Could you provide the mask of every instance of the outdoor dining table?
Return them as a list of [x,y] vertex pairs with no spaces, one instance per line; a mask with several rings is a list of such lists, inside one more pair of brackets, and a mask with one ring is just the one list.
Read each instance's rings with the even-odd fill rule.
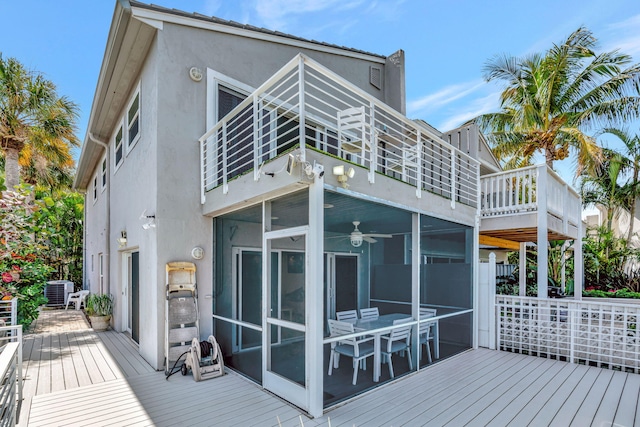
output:
[[[395,320],[410,318],[412,317],[410,315],[401,313],[393,313],[377,316],[379,317],[368,319],[358,319],[349,322],[354,324],[354,330],[360,332],[373,330],[391,326]],[[389,331],[385,331],[370,334],[374,336],[374,354],[373,381],[378,382],[380,377],[381,367],[381,335],[390,333]]]
[[[392,313],[381,315],[375,318],[353,320],[348,322],[354,324],[354,330],[358,332],[370,331],[386,327],[393,326],[394,321],[397,320],[411,318],[411,315],[402,313]],[[378,383],[381,373],[381,335],[390,333],[388,331],[384,331],[382,332],[372,333],[374,340],[373,381]],[[435,354],[436,360],[439,356],[439,348],[438,323],[436,320],[434,330],[434,340]]]

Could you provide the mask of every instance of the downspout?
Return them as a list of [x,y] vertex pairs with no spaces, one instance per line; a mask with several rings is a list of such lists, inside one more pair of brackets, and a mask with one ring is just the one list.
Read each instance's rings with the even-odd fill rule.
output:
[[[110,164],[108,144],[99,140],[90,132],[88,132],[89,139],[93,142],[104,148],[105,152],[105,157],[107,164],[107,175],[108,179],[107,183],[106,206],[107,204],[106,221],[106,249],[107,275],[107,281],[109,292],[110,290],[110,275],[111,271],[110,254],[110,201],[111,186],[109,170],[110,170]],[[86,224],[86,217],[85,218],[85,226]],[[85,198],[85,204],[86,202],[86,196]],[[86,215],[86,209],[84,214]]]

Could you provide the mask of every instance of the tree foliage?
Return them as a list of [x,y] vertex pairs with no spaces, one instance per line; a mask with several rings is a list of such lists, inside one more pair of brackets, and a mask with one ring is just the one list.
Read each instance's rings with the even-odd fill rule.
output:
[[55,200],[49,195],[38,195],[33,203],[28,202],[32,194],[33,188],[18,185],[17,191],[5,191],[0,199],[0,273],[2,277],[0,292],[4,296],[18,297],[18,322],[27,327],[37,318],[39,306],[45,303],[44,290],[47,281],[53,279],[66,279],[78,284],[82,283],[82,236],[83,200],[81,195],[69,192],[57,194]]
[[531,164],[535,153],[542,153],[551,168],[555,160],[566,159],[573,151],[578,171],[594,167],[602,155],[594,138],[585,132],[590,129],[616,124],[638,117],[640,109],[640,64],[632,64],[632,58],[617,51],[599,53],[595,51],[597,40],[588,29],[580,27],[565,40],[542,54],[535,54],[524,57],[498,56],[487,62],[484,72],[486,81],[498,80],[503,83],[500,111],[480,116],[476,120],[487,135],[499,160],[509,169]]
[[75,135],[78,107],[66,97],[58,95],[54,84],[41,74],[27,70],[16,58],[3,59],[0,54],[0,148],[4,158],[5,186],[10,190],[19,184],[21,174],[24,181],[31,184],[45,182],[52,186],[58,186],[57,174],[70,176],[74,163],[70,149],[80,145]]

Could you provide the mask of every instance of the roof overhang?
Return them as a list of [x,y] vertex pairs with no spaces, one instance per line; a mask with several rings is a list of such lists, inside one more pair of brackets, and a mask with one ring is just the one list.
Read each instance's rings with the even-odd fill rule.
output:
[[137,79],[148,51],[154,38],[157,28],[133,17],[131,6],[127,0],[118,0],[115,9],[99,76],[95,92],[84,142],[78,164],[74,188],[85,191],[91,180],[91,174],[103,155],[103,148],[90,137],[91,135],[104,143],[108,142],[116,122],[120,117],[121,112],[127,102],[130,91]]

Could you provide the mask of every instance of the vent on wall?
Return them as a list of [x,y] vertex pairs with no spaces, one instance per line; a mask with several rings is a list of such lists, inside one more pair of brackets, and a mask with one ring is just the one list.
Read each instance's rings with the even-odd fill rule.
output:
[[370,66],[370,84],[377,88],[377,89],[381,89],[382,82],[381,79],[382,79],[381,75],[381,71],[380,67]]

